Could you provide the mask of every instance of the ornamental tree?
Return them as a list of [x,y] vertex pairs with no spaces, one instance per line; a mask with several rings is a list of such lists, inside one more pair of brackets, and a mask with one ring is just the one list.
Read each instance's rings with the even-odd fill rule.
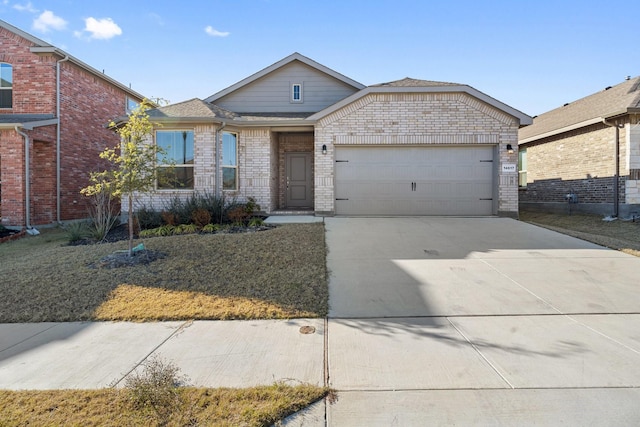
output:
[[109,148],[100,153],[100,158],[107,160],[112,166],[111,168],[100,172],[91,172],[90,177],[90,185],[80,191],[83,195],[90,196],[106,193],[112,196],[121,198],[126,197],[128,201],[128,226],[129,234],[128,255],[133,256],[134,223],[133,218],[133,204],[135,192],[149,192],[155,188],[157,158],[164,158],[164,151],[147,140],[153,133],[153,124],[150,120],[147,111],[153,105],[146,99],[128,115],[128,120],[124,124],[119,126],[114,122],[110,122],[110,127],[114,128],[121,138],[120,146]]

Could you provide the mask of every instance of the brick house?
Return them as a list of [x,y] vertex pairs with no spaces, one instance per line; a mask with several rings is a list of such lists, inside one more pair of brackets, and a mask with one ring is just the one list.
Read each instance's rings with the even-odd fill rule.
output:
[[570,208],[575,211],[625,217],[640,213],[640,77],[627,78],[624,82],[535,117],[531,126],[519,130],[520,179],[519,204],[523,209],[567,212]]
[[89,171],[104,169],[105,164],[100,164],[99,153],[107,146],[113,146],[119,143],[118,135],[104,127],[112,120],[126,113],[129,108],[142,100],[141,95],[61,50],[5,22],[0,20],[0,215],[2,226],[29,227],[88,217],[86,205],[78,191],[88,184]]
[[153,142],[169,150],[168,157],[175,162],[174,182],[138,197],[141,205],[160,210],[169,198],[187,196],[196,192],[208,192],[242,200],[252,196],[266,213],[304,211],[318,215],[488,215],[518,216],[516,134],[519,127],[531,123],[530,117],[466,85],[418,80],[411,78],[367,87],[296,52],[204,100],[195,99],[149,111],[152,120],[162,125],[155,130]]

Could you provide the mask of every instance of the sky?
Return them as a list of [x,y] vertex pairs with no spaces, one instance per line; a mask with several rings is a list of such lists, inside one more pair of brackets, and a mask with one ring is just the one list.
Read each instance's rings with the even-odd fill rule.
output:
[[296,52],[365,85],[410,78],[466,84],[522,112],[534,116],[581,98],[640,74],[640,56],[633,40],[637,39],[637,15],[633,7],[610,5],[590,0],[511,0],[507,1],[353,0],[126,0],[0,0],[0,19],[57,47],[149,98],[161,98],[175,104],[195,97],[203,99]]

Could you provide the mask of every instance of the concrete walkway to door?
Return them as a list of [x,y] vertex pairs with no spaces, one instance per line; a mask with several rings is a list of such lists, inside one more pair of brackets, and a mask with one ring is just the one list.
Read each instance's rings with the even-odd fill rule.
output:
[[330,301],[330,313],[327,330],[329,385],[338,390],[338,402],[326,408],[329,426],[441,425],[445,424],[468,425],[630,425],[640,423],[640,293],[640,259],[521,222],[503,218],[420,218],[326,218]]

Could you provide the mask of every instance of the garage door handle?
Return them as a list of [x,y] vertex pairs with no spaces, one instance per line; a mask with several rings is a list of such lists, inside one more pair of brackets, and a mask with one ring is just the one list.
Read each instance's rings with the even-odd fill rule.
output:
[[411,191],[416,191],[417,185],[417,183],[416,182],[412,182],[411,185]]

